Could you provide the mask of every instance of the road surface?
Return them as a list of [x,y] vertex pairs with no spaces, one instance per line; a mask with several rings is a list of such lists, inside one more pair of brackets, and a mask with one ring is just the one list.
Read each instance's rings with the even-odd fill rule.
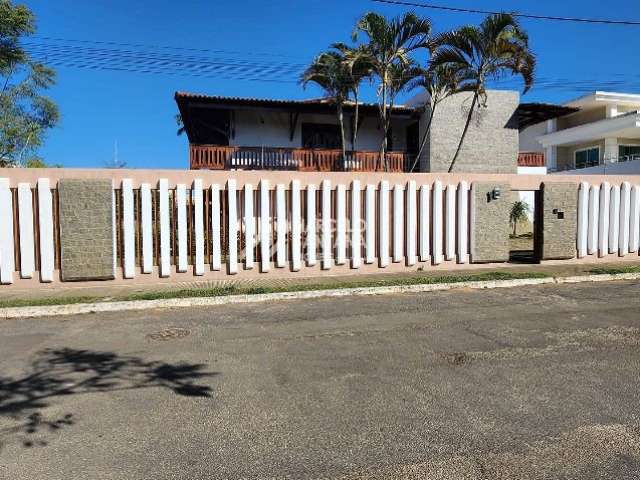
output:
[[2,321],[0,327],[0,479],[203,479],[207,478],[368,479],[605,479],[640,478],[640,285],[635,281],[479,291],[461,289],[437,293],[319,299],[188,309]]

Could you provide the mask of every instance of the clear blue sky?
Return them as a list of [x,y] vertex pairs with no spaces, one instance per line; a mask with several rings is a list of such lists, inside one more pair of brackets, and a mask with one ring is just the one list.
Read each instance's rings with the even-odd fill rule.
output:
[[[58,83],[50,93],[60,107],[62,118],[61,125],[51,132],[41,154],[45,161],[71,167],[100,167],[113,157],[114,143],[117,139],[120,158],[133,168],[185,168],[188,164],[187,139],[176,136],[174,90],[213,94],[281,98],[302,98],[319,95],[314,89],[303,90],[296,82],[295,65],[306,63],[319,51],[335,41],[347,41],[357,17],[372,9],[390,16],[406,11],[401,7],[381,5],[365,0],[148,0],[28,0],[27,4],[37,15],[38,37],[33,40],[44,48],[71,43],[45,39],[41,37],[98,42],[146,45],[139,47],[93,43],[72,44],[93,48],[127,50],[176,55],[187,55],[277,66],[285,82],[271,82],[234,79],[235,74],[206,78],[177,74],[136,73],[64,66],[58,68]],[[606,89],[640,92],[640,27],[606,26],[545,21],[523,20],[538,60],[539,85],[522,99],[526,101],[560,102],[582,94],[585,90]],[[435,4],[494,10],[511,10],[535,14],[640,20],[639,0],[613,0],[515,1],[433,0]],[[415,9],[431,19],[436,31],[448,30],[465,23],[478,23],[484,16],[423,9]],[[220,52],[198,52],[157,48],[173,47],[215,50]],[[505,81],[499,87],[519,88],[519,81]],[[282,71],[284,65],[294,68],[288,73]],[[266,73],[254,77],[274,77]],[[65,63],[74,61],[66,55]]]

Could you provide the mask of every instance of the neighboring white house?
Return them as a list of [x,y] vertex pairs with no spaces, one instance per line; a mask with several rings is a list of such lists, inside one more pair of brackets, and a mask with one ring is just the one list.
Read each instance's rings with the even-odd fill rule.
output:
[[520,133],[520,151],[544,153],[546,166],[550,172],[563,172],[580,169],[580,173],[609,174],[640,174],[640,95],[623,93],[597,91],[566,103],[564,106],[578,109],[573,113],[530,126]]

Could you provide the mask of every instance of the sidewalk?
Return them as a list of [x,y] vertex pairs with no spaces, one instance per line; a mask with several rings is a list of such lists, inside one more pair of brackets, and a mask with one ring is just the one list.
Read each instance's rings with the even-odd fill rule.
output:
[[563,277],[586,275],[597,273],[619,273],[640,271],[640,261],[588,264],[506,264],[501,268],[497,268],[495,264],[479,269],[448,271],[419,271],[400,273],[359,274],[338,276],[315,277],[275,278],[269,276],[257,279],[229,279],[214,281],[199,281],[147,284],[122,284],[112,285],[107,282],[98,286],[84,286],[72,283],[45,289],[13,289],[4,293],[0,287],[0,306],[6,306],[17,301],[42,301],[48,299],[53,303],[57,300],[73,303],[69,300],[95,302],[102,301],[125,300],[147,294],[171,297],[173,292],[178,296],[186,296],[187,291],[236,290],[270,290],[320,289],[358,287],[363,285],[396,283],[401,284],[419,283],[420,279],[433,278],[439,279],[438,283],[446,283],[448,278],[453,281],[467,276],[471,281],[475,277],[484,277],[496,275]]

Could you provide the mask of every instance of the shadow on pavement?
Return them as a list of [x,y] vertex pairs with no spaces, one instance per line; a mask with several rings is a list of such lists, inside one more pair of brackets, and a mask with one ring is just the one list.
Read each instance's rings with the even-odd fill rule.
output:
[[42,438],[49,434],[53,434],[71,426],[75,421],[73,413],[68,413],[57,419],[46,419],[40,410],[50,406],[58,397],[103,392],[109,392],[149,388],[166,388],[181,396],[198,397],[211,397],[212,392],[210,386],[197,384],[196,380],[219,375],[215,372],[205,372],[206,364],[177,363],[173,364],[156,361],[146,361],[139,357],[107,352],[63,348],[59,349],[46,349],[38,352],[27,373],[20,378],[4,377],[0,375],[0,420],[8,420],[15,425],[0,428],[0,450],[9,440],[17,440],[25,447],[44,446],[48,443]]

